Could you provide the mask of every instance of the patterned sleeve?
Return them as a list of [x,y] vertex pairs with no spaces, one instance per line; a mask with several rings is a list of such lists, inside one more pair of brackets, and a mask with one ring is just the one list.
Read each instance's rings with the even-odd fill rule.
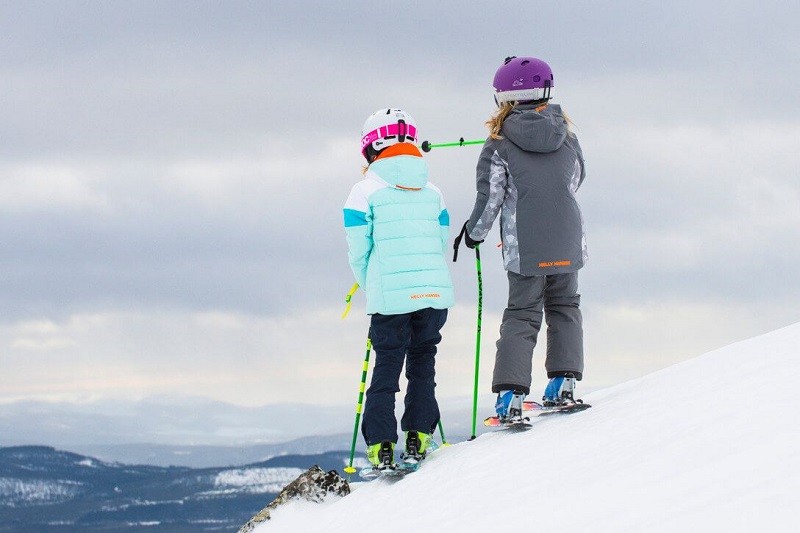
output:
[[576,154],[576,170],[573,177],[572,188],[573,192],[576,192],[582,184],[586,176],[585,167],[585,163],[582,150],[579,142],[577,138],[574,134],[569,134],[566,141],[571,146]]
[[502,159],[497,150],[497,143],[488,141],[483,148],[477,167],[477,196],[473,210],[466,227],[471,239],[478,241],[484,240],[488,234],[494,221],[499,213],[504,199],[507,180],[507,163]]

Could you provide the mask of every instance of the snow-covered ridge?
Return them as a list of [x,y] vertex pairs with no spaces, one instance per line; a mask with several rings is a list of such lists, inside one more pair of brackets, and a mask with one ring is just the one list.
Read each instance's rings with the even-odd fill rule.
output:
[[287,455],[264,462],[234,467],[219,467],[196,469],[181,467],[159,467],[148,465],[110,464],[88,457],[43,446],[23,446],[19,447],[0,447],[0,530],[44,531],[61,524],[75,530],[109,529],[131,527],[130,524],[159,524],[163,530],[172,530],[168,524],[198,524],[198,529],[231,530],[252,516],[254,503],[273,498],[282,487],[309,464],[321,464],[325,469],[340,468],[347,453],[342,451],[311,455]]
[[[733,532],[800,530],[800,517],[794,510],[800,485],[800,433],[790,391],[800,376],[800,323],[768,334],[737,343],[633,381],[584,396],[593,409],[567,416],[534,419],[533,429],[524,433],[493,433],[434,452],[419,471],[395,483],[377,482],[356,485],[352,495],[320,505],[293,502],[272,512],[272,520],[257,530],[266,533],[295,532],[349,533],[369,529],[400,533],[425,527],[440,532],[494,531],[505,530],[525,531],[636,532],[718,531]],[[413,512],[391,512],[409,508]]]
[[301,474],[305,470],[298,468],[250,468],[226,470],[218,473],[215,477],[213,484],[223,491],[238,492],[245,491],[249,493],[279,493],[284,486]]
[[68,480],[23,480],[12,478],[0,477],[0,498],[5,506],[13,507],[22,503],[29,505],[52,504],[70,500],[82,491],[82,483]]

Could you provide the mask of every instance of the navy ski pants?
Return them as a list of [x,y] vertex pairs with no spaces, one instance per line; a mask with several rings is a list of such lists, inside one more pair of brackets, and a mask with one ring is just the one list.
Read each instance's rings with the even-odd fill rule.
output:
[[367,390],[362,427],[362,432],[368,446],[388,440],[395,443],[398,439],[395,411],[395,395],[399,390],[399,379],[405,362],[405,373],[408,380],[405,398],[405,409],[401,421],[401,430],[406,431],[412,430],[432,434],[439,421],[440,415],[435,395],[435,357],[441,337],[440,330],[447,319],[447,310],[426,308],[414,312],[396,315],[373,314],[371,320],[370,335],[375,353],[375,363],[370,386]]

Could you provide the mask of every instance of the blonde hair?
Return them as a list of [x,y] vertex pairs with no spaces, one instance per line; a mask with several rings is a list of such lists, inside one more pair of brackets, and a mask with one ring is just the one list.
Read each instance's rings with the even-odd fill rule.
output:
[[489,134],[491,138],[498,140],[503,139],[500,133],[504,121],[514,108],[516,103],[514,102],[503,102],[495,113],[485,124],[489,129]]
[[[516,106],[517,102],[503,102],[492,117],[485,123],[489,130],[489,134],[492,139],[500,140],[504,138],[500,134],[504,121]],[[562,111],[563,118],[567,124],[567,129],[570,134],[574,135],[573,129],[574,123],[565,112]],[[548,105],[545,103],[535,108],[537,112],[545,108]]]
[[574,137],[575,136],[574,129],[574,123],[566,113],[562,111],[562,115],[565,120],[567,124],[567,129],[569,134]]

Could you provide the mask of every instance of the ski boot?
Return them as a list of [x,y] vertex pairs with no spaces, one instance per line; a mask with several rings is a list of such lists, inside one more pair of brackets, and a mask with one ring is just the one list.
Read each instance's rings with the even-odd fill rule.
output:
[[520,391],[505,390],[499,391],[495,407],[498,418],[504,424],[511,424],[523,422],[523,401],[526,393]]
[[374,470],[395,469],[394,458],[394,443],[388,441],[384,441],[367,447],[367,457]]
[[405,450],[401,455],[402,462],[409,464],[416,464],[423,460],[426,456],[431,435],[426,433],[411,430],[406,432],[406,437]]
[[543,407],[562,407],[574,405],[582,402],[574,399],[574,392],[576,380],[573,374],[567,373],[564,375],[551,378],[545,390],[543,398]]

